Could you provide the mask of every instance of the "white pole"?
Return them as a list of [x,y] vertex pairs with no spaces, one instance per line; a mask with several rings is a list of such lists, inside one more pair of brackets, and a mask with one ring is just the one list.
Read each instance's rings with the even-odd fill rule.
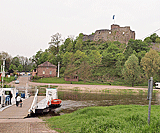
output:
[[59,79],[59,72],[60,62],[58,62],[58,72],[57,76]]
[[3,77],[5,77],[5,70],[4,72],[5,64],[5,57],[3,60],[3,66],[2,79],[2,89],[3,87]]

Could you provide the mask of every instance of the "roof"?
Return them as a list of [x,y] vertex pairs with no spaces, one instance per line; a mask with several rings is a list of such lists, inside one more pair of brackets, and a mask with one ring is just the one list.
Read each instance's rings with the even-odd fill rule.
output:
[[39,65],[37,66],[39,67],[56,67],[56,66],[47,61],[43,63]]

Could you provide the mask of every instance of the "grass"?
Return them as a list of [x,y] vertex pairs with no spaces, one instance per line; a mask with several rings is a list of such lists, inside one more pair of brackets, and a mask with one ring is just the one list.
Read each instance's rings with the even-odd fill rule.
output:
[[10,82],[15,80],[15,77],[13,76],[9,77],[11,78],[5,77],[4,78],[5,83],[10,83]]
[[36,80],[32,81],[34,82],[43,83],[55,83],[59,84],[57,83],[64,84],[79,84],[94,85],[108,85],[110,84],[106,82],[106,83],[97,82],[95,81],[91,82],[77,81],[79,82],[71,81],[73,82],[69,81],[65,81],[64,78],[60,78],[54,77],[52,78],[43,78]]
[[[94,81],[86,81],[88,82],[81,81],[75,82],[77,81],[65,81],[64,78],[50,77],[52,78],[46,78],[34,79],[33,82],[44,83],[50,83],[65,84],[78,84],[93,85],[111,85],[130,86],[131,88],[131,85],[125,85],[127,84],[123,82],[125,81],[121,79],[118,79],[112,82],[108,82]],[[145,88],[147,88],[147,85],[145,84],[141,84],[140,86]],[[139,87],[139,86],[135,86],[135,87]]]
[[132,105],[115,105],[117,106],[101,107],[89,107],[81,109],[78,110],[72,113],[63,115],[61,116],[56,116],[51,118],[47,120],[49,127],[59,132],[78,133],[114,133],[121,133],[119,132],[126,133],[137,133],[141,132],[150,133],[160,132],[160,113],[159,115],[160,106],[156,106],[156,105],[151,106],[151,122],[149,127],[147,119],[148,119],[148,106]]

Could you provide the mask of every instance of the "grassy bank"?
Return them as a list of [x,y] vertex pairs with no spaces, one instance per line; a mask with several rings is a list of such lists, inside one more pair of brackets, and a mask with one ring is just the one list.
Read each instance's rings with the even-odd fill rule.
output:
[[[51,78],[41,78],[33,79],[33,82],[44,83],[50,83],[65,84],[78,84],[93,85],[121,85],[126,86],[126,82],[125,84],[124,81],[119,79],[120,80],[116,80],[111,82],[97,81],[85,81],[87,82],[81,81],[77,81],[79,82],[71,81],[73,82],[69,81],[65,81],[64,78],[60,78],[55,77]],[[145,85],[146,87],[146,84],[142,84],[143,87]],[[132,85],[127,85],[130,86]]]
[[93,82],[89,81],[91,82],[77,81],[79,82],[71,81],[73,82],[69,81],[65,81],[64,78],[59,78],[55,77],[53,78],[42,78],[34,80],[33,79],[34,82],[45,83],[52,83],[67,84],[79,84],[94,85],[110,85],[110,82],[105,82],[105,83],[98,81],[91,81]]
[[151,108],[151,122],[149,127],[147,122],[148,116],[148,106],[130,105],[115,105],[117,106],[101,107],[89,107],[82,109],[76,111],[72,113],[59,116],[53,117],[47,120],[49,127],[59,132],[80,133],[104,133],[111,132],[109,133],[116,132],[134,133],[145,132],[160,132],[160,113],[159,115],[160,106],[153,105]]

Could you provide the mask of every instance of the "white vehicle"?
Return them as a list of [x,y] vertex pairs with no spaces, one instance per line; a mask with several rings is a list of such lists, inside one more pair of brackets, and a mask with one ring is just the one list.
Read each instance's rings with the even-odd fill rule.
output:
[[155,84],[156,86],[155,87],[156,89],[160,89],[160,82],[156,82]]
[[16,79],[15,84],[19,84],[19,80],[17,80]]

